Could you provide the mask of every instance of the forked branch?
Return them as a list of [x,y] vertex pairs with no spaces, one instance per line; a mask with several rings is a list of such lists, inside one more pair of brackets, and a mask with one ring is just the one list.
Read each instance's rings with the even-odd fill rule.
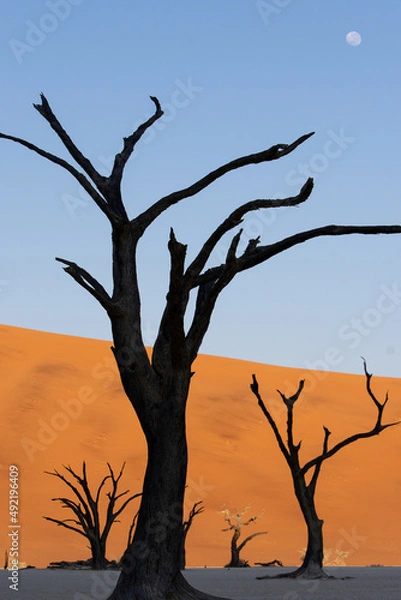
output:
[[379,434],[386,429],[400,424],[401,421],[397,421],[384,424],[382,421],[384,409],[388,401],[388,393],[386,391],[385,400],[381,403],[373,392],[371,386],[371,382],[372,374],[368,372],[366,362],[363,357],[364,370],[366,378],[366,389],[368,394],[373,401],[377,409],[377,416],[375,424],[370,430],[354,434],[346,438],[339,442],[330,449],[328,449],[328,438],[330,433],[325,427],[325,437],[323,450],[321,455],[309,461],[303,466],[302,471],[305,475],[311,468],[322,464],[321,463],[337,453],[338,451],[360,439],[366,439]]
[[108,313],[112,313],[117,310],[116,306],[103,286],[87,271],[74,262],[62,258],[56,257],[56,261],[60,262],[68,266],[64,268],[64,271],[72,277],[75,281],[95,298]]
[[374,425],[370,430],[354,434],[344,439],[329,449],[329,438],[331,434],[330,430],[324,426],[324,435],[322,453],[318,456],[310,460],[301,468],[297,455],[301,444],[295,445],[293,441],[293,407],[303,388],[304,381],[301,380],[297,392],[289,398],[279,391],[280,394],[287,408],[287,447],[284,442],[280,432],[271,414],[265,405],[259,392],[259,386],[255,375],[252,375],[252,382],[250,385],[251,390],[258,400],[258,404],[269,423],[273,431],[279,446],[291,469],[299,470],[299,475],[304,476],[310,469],[315,468],[309,485],[314,491],[322,463],[343,448],[361,439],[369,438],[380,433],[385,429],[399,424],[400,421],[383,424],[382,419],[384,409],[388,401],[388,393],[386,393],[384,402],[380,402],[372,391],[371,384],[372,374],[368,372],[365,359],[363,359],[364,368],[366,379],[366,391],[373,401],[377,409],[377,418]]
[[188,517],[183,523],[183,531],[185,536],[186,536],[192,524],[193,520],[197,515],[202,513],[205,511],[205,507],[203,504],[203,500],[201,500],[194,503],[189,513]]
[[84,171],[94,185],[79,171],[67,161],[21,138],[1,133],[0,137],[17,143],[31,150],[68,171],[82,186],[108,218],[113,225],[129,221],[121,196],[121,182],[125,166],[137,143],[148,128],[164,114],[157,98],[151,96],[151,100],[155,105],[156,109],[154,114],[137,128],[135,132],[124,140],[122,151],[116,155],[110,176],[104,176],[99,173],[92,163],[79,149],[68,134],[53,111],[45,95],[40,94],[41,102],[33,105],[34,107],[55,132],[73,159]]
[[295,403],[298,399],[304,387],[305,380],[300,380],[298,388],[296,392],[291,397],[287,397],[279,390],[277,390],[283,401],[283,402],[287,408],[287,441],[288,449],[290,456],[294,459],[298,460],[298,453],[301,446],[301,442],[294,444],[293,431],[293,411]]
[[155,105],[155,112],[150,118],[139,126],[133,134],[123,139],[123,148],[121,152],[115,156],[114,163],[110,177],[110,183],[114,186],[120,187],[121,182],[125,166],[131,155],[136,145],[148,128],[152,126],[155,121],[162,117],[163,113],[159,100],[155,96],[150,96],[150,98]]
[[[54,523],[58,526],[60,526],[68,529],[81,535],[87,539],[87,535],[84,529],[80,529],[76,527],[69,525],[68,522],[71,521],[70,519],[60,520],[50,517],[44,516],[43,518],[48,521]],[[58,499],[53,499],[56,500]]]
[[[238,258],[238,273],[254,267],[264,262],[274,256],[297,245],[318,237],[331,236],[337,236],[355,234],[364,234],[368,235],[377,234],[397,234],[401,233],[401,225],[370,225],[366,226],[346,225],[328,225],[295,234],[272,244],[256,247],[250,252],[245,252],[242,256]],[[209,269],[195,278],[192,287],[196,287],[200,285],[217,279],[221,274],[224,268],[224,264]]]
[[51,108],[47,99],[43,93],[40,93],[41,103],[33,104],[34,107],[49,124],[56,133],[69,153],[79,166],[83,169],[98,188],[101,191],[106,181],[106,178],[99,174],[92,164],[89,159],[82,154],[65,130]]
[[[314,494],[316,487],[321,468],[322,464],[322,460],[315,465],[315,467],[309,485],[309,487]],[[324,426],[324,432],[323,449],[322,454],[327,453],[328,449],[328,445],[329,437],[331,434],[330,430]]]
[[51,162],[61,167],[70,173],[90,196],[101,210],[108,217],[111,222],[115,222],[119,220],[119,217],[109,205],[105,199],[88,180],[87,178],[72,165],[65,160],[51,153],[46,151],[32,143],[24,139],[14,136],[6,134],[0,132],[0,139],[4,139],[12,141],[29,149],[39,155],[45,158]]
[[[309,178],[304,185],[297,196],[280,199],[260,199],[251,201],[237,208],[218,226],[205,243],[196,257],[186,270],[186,278],[192,280],[200,274],[210,257],[217,244],[226,233],[243,222],[243,217],[250,212],[261,209],[287,207],[296,206],[308,199],[313,189],[313,179]],[[248,246],[247,252],[250,251]]]
[[288,449],[285,444],[277,425],[270,412],[267,408],[259,392],[259,385],[255,374],[252,374],[252,382],[250,385],[251,390],[258,400],[258,404],[271,427],[275,436],[277,442],[282,453],[288,462],[290,461],[290,453]]

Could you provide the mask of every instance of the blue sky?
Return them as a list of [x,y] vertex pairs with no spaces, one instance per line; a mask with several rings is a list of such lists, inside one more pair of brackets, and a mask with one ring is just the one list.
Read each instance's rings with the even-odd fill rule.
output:
[[[259,234],[266,243],[302,230],[329,224],[401,224],[400,113],[401,2],[394,0],[291,1],[175,0],[48,0],[3,1],[0,23],[1,74],[0,131],[24,137],[61,156],[68,157],[56,137],[31,104],[44,92],[62,123],[85,154],[105,173],[123,138],[154,111],[148,95],[159,97],[166,115],[142,140],[126,171],[124,186],[126,208],[132,217],[161,196],[192,183],[219,164],[278,143],[288,143],[310,130],[317,133],[288,157],[272,163],[248,167],[224,177],[202,193],[174,207],[149,229],[140,249],[144,336],[147,344],[152,344],[166,293],[168,269],[167,239],[170,225],[193,256],[209,233],[238,205],[252,199],[295,195],[309,174],[315,177],[315,190],[302,207],[250,214],[244,225],[244,241]],[[362,373],[361,355],[365,356],[374,374],[400,377],[401,341],[401,236],[349,236],[313,240],[239,276],[222,294],[201,352],[274,364]],[[1,216],[0,223],[0,321],[9,325],[110,340],[109,320],[97,302],[64,273],[55,255],[80,263],[110,289],[111,270],[108,222],[67,173],[24,149],[3,140],[0,144]],[[358,30],[363,42],[354,47],[345,42],[347,32]],[[214,254],[214,262],[219,262],[228,244],[225,239]]]

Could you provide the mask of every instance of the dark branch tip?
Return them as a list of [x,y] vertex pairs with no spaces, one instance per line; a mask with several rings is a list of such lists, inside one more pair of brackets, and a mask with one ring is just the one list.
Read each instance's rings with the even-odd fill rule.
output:
[[372,375],[372,374],[368,372],[367,367],[367,362],[366,360],[362,355],[361,358],[363,362],[365,375],[368,377],[371,377]]
[[150,98],[154,104],[155,104],[157,113],[163,114],[163,113],[160,102],[157,97],[153,96],[150,96]]
[[310,195],[313,189],[314,185],[314,179],[311,177],[307,179],[307,180],[300,190],[300,195],[302,199],[307,199]]
[[46,97],[42,91],[40,94],[41,103],[33,103],[33,106],[43,117],[45,113],[51,112],[50,106],[48,101]]
[[253,393],[257,394],[258,392],[258,382],[255,374],[252,374],[252,383],[250,384],[250,388]]

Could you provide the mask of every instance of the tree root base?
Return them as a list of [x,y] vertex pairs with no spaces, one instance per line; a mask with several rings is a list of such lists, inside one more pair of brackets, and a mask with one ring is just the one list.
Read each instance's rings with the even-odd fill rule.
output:
[[181,573],[179,573],[174,580],[169,591],[163,593],[161,590],[153,589],[149,587],[140,591],[130,591],[126,589],[123,591],[116,588],[113,593],[109,596],[108,600],[230,600],[230,599],[216,596],[203,592],[190,585]]
[[281,579],[288,578],[292,579],[315,580],[321,580],[336,579],[336,577],[329,575],[322,570],[321,571],[311,570],[298,569],[288,573],[281,573],[273,576],[268,575],[257,577],[255,578],[259,580],[266,579]]
[[167,600],[229,600],[229,599],[208,594],[197,589],[191,586],[184,577],[181,573],[175,577],[171,591],[168,596]]

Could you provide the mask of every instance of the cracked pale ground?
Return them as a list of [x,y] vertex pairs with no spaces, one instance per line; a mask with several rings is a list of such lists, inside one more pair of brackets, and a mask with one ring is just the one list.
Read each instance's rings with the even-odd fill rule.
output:
[[[217,569],[189,569],[184,573],[191,583],[202,590],[237,600],[357,600],[399,600],[401,592],[401,567],[328,567],[328,573],[339,578],[319,581],[265,580],[259,581],[255,579],[257,575],[282,573],[284,569],[274,568]],[[9,590],[6,571],[0,571],[0,594],[2,600],[9,600],[17,598],[21,600],[93,600],[105,600],[112,589],[118,576],[116,572],[61,571],[43,570],[29,570],[20,572],[19,593]]]

